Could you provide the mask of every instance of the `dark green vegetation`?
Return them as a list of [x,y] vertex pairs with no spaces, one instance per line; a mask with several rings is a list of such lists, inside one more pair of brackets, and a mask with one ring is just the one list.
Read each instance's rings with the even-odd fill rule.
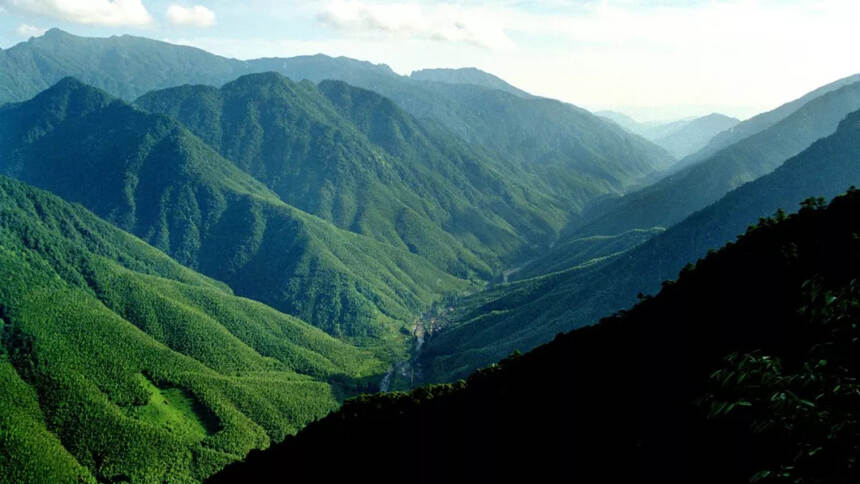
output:
[[456,69],[438,68],[436,69],[423,69],[412,72],[409,76],[413,79],[425,81],[432,81],[453,84],[470,84],[503,91],[522,97],[535,97],[530,94],[509,84],[505,81],[493,75],[475,68],[462,68]]
[[311,478],[326,464],[331,481],[347,478],[371,462],[384,462],[386,472],[373,476],[379,482],[579,482],[730,483],[750,482],[797,483],[856,482],[860,477],[858,465],[858,399],[860,290],[854,284],[860,272],[860,192],[852,191],[827,205],[813,200],[792,217],[764,221],[739,240],[682,271],[677,281],[666,283],[660,294],[593,326],[557,336],[555,340],[523,356],[513,356],[460,382],[350,400],[338,411],[267,451],[256,452],[217,475],[211,482],[237,482],[276,477],[286,465],[292,479]]
[[225,285],[191,271],[142,241],[101,220],[84,209],[14,180],[0,176],[0,439],[0,481],[9,482],[114,482],[127,479],[136,482],[189,482],[202,479],[253,449],[267,446],[336,408],[345,391],[353,393],[385,370],[383,363],[303,322],[254,301],[234,296]]
[[[424,366],[430,381],[451,381],[503,357],[515,349],[526,350],[548,340],[556,333],[589,324],[604,316],[633,304],[638,293],[650,294],[658,290],[662,281],[671,278],[686,264],[703,256],[711,249],[730,241],[750,225],[782,208],[796,206],[797,201],[813,196],[834,196],[852,185],[860,185],[860,112],[854,112],[843,120],[834,134],[817,142],[773,172],[730,193],[718,202],[696,213],[640,246],[606,261],[494,288],[463,299],[456,304],[457,310],[448,319],[449,328],[428,341],[424,355]],[[562,257],[551,252],[542,263],[551,264]]]
[[772,171],[787,159],[801,152],[815,141],[833,133],[842,119],[849,113],[860,108],[860,82],[849,84],[816,97],[780,121],[767,128],[717,152],[705,160],[674,173],[654,184],[597,207],[582,221],[577,223],[575,232],[586,235],[620,233],[634,228],[667,227],[679,222],[692,213],[718,200],[732,189]]
[[468,284],[434,267],[427,260],[403,250],[345,231],[283,203],[274,193],[221,156],[186,129],[165,116],[148,114],[72,79],[65,79],[33,100],[0,108],[0,172],[49,190],[69,201],[78,202],[126,231],[134,233],[186,265],[226,283],[239,295],[250,297],[366,347],[401,347],[401,328],[407,326],[419,312],[443,294],[465,288]]
[[568,216],[561,202],[518,182],[520,172],[499,164],[433,124],[420,123],[381,95],[336,81],[294,83],[276,73],[247,75],[218,89],[204,86],[187,86],[148,93],[135,103],[145,109],[174,117],[235,164],[271,188],[287,203],[348,229],[420,255],[452,274],[462,277],[489,278],[507,264],[554,238]]

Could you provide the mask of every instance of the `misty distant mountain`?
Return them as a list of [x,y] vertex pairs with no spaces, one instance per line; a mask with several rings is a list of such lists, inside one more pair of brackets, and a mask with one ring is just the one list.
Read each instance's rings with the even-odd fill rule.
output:
[[755,134],[765,130],[786,118],[809,102],[823,95],[847,85],[860,82],[860,74],[855,74],[828,84],[812,91],[799,98],[784,104],[773,110],[759,114],[741,122],[732,128],[716,135],[705,147],[681,160],[673,169],[681,169],[708,158],[720,150]]
[[587,235],[610,235],[625,232],[634,228],[670,227],[692,213],[714,202],[733,189],[772,171],[787,159],[799,153],[817,140],[833,133],[841,120],[849,113],[860,108],[860,82],[830,91],[811,100],[780,121],[765,129],[717,152],[703,161],[673,173],[656,183],[594,208],[586,219],[574,232]]
[[493,75],[475,68],[462,68],[456,69],[439,68],[435,69],[424,69],[415,71],[411,73],[410,77],[417,80],[442,82],[452,84],[471,84],[504,91],[524,98],[535,97],[530,94],[520,89]]
[[654,143],[664,148],[677,158],[680,159],[703,148],[715,135],[731,128],[739,123],[738,119],[714,113],[684,122],[679,126],[673,127],[669,132],[661,136],[651,139]]
[[630,132],[641,136],[664,148],[674,156],[680,159],[701,149],[708,144],[714,136],[735,126],[740,120],[717,113],[713,113],[705,116],[663,123],[659,122],[639,122],[624,114],[612,111],[602,111],[594,113],[612,121]]
[[695,118],[687,118],[678,120],[666,121],[638,121],[623,113],[608,110],[594,112],[594,114],[604,119],[611,121],[629,132],[643,137],[651,141],[658,138],[665,136],[682,127]]

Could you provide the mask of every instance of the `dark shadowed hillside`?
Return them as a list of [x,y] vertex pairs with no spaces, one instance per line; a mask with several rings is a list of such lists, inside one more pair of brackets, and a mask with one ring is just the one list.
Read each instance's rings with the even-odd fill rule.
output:
[[[334,462],[321,477],[335,482],[383,456],[387,472],[374,476],[380,482],[462,482],[487,481],[709,483],[790,482],[850,482],[860,477],[855,459],[859,447],[857,418],[858,330],[855,324],[860,293],[853,282],[860,273],[860,244],[857,239],[860,193],[854,191],[823,208],[814,202],[786,220],[767,222],[737,241],[682,272],[676,282],[666,284],[660,294],[593,326],[557,336],[554,341],[525,355],[511,357],[460,382],[349,400],[340,411],[308,426],[301,434],[226,469],[210,482],[231,482],[262,479],[271,482],[319,475],[320,464]],[[289,466],[289,478],[278,472]]]

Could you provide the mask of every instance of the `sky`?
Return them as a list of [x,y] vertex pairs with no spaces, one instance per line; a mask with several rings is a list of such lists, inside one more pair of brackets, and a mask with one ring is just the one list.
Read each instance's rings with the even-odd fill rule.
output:
[[241,59],[323,53],[383,63],[402,74],[429,67],[476,67],[492,73],[529,92],[566,101],[593,110],[611,109],[628,114],[641,121],[668,120],[719,112],[743,118],[774,108],[828,82],[860,72],[860,58],[854,51],[859,39],[855,25],[860,16],[860,0],[548,0],[444,1],[415,0],[0,0],[0,48],[7,48],[54,27],[82,36],[136,35],[199,47],[218,54]]

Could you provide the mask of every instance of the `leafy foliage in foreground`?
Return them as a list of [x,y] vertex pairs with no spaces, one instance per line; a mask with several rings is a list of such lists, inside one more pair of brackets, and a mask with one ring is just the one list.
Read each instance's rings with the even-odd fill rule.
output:
[[283,203],[277,195],[229,162],[176,122],[164,116],[145,113],[69,77],[30,101],[0,109],[0,143],[6,150],[0,161],[0,172],[51,191],[69,201],[78,202],[123,229],[132,232],[191,268],[227,283],[239,295],[252,298],[300,318],[333,334],[369,346],[400,347],[399,330],[442,294],[462,289],[468,284],[442,271],[420,256],[344,230]]
[[77,207],[12,179],[0,177],[0,381],[0,465],[3,482],[64,482],[127,479],[137,482],[189,482],[201,479],[254,448],[265,447],[336,408],[345,391],[356,391],[363,380],[383,373],[384,365],[365,352],[339,341],[301,321],[253,301],[233,296],[226,286],[183,267],[159,251]]
[[[735,242],[682,271],[676,282],[667,282],[660,294],[595,325],[557,336],[555,340],[523,356],[514,355],[455,384],[428,386],[411,392],[366,396],[346,402],[340,411],[310,425],[297,436],[229,467],[212,479],[212,483],[259,479],[289,465],[291,479],[313,475],[324,462],[338,462],[326,475],[334,481],[383,456],[387,472],[374,477],[381,482],[570,481],[577,482],[740,483],[773,477],[772,468],[781,470],[777,482],[854,482],[858,471],[852,458],[858,445],[856,380],[858,369],[857,309],[860,299],[854,280],[860,275],[860,192],[852,191],[826,206],[813,199],[794,216],[766,221]],[[725,360],[730,355],[765,355],[781,365],[764,366],[734,357]],[[730,409],[716,400],[741,402]],[[750,374],[738,379],[738,371]]]
[[[429,340],[425,353],[425,368],[432,381],[451,381],[503,357],[515,349],[527,350],[552,338],[554,334],[588,324],[634,303],[638,293],[650,294],[659,290],[661,282],[672,277],[686,264],[692,262],[733,239],[750,225],[782,208],[792,207],[800,200],[817,195],[832,197],[853,185],[860,186],[860,111],[845,117],[834,134],[817,142],[770,174],[736,189],[718,202],[696,213],[640,246],[605,262],[493,288],[461,300],[451,318],[451,329]],[[543,261],[564,260],[566,254],[556,255],[550,253]]]
[[827,290],[815,279],[807,282],[806,301],[799,311],[808,323],[811,343],[800,358],[768,355],[759,350],[741,354],[734,353],[725,358],[726,366],[711,374],[711,392],[701,399],[711,418],[720,422],[751,422],[754,433],[765,439],[783,443],[768,450],[750,482],[796,483],[857,482],[860,478],[860,386],[857,379],[860,368],[858,348],[860,339],[860,286],[857,279],[837,290]]

